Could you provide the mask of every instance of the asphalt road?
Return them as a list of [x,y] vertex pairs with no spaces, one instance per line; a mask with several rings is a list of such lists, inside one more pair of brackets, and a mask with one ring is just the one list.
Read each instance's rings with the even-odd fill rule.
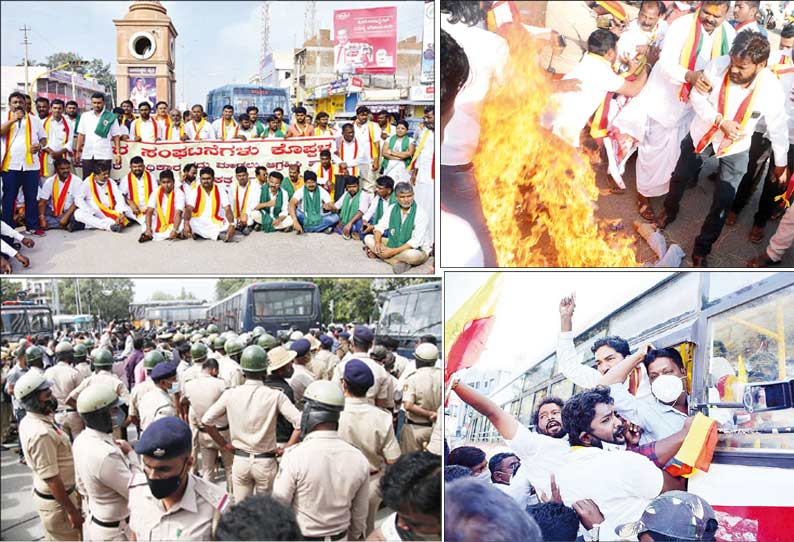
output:
[[[21,252],[31,260],[30,266],[25,270],[15,259],[11,260],[14,273],[71,275],[110,274],[125,276],[140,274],[166,274],[177,275],[200,274],[253,274],[270,273],[314,275],[327,274],[392,274],[391,266],[383,261],[368,259],[362,250],[363,243],[354,240],[346,241],[340,235],[280,233],[265,234],[253,231],[247,238],[238,232],[231,243],[205,240],[187,240],[138,243],[141,230],[136,223],[119,233],[92,230],[68,233],[64,230],[49,230],[44,237],[33,237],[37,245],[31,249],[23,248]],[[407,272],[412,275],[433,274],[434,258],[430,258],[426,263]]]

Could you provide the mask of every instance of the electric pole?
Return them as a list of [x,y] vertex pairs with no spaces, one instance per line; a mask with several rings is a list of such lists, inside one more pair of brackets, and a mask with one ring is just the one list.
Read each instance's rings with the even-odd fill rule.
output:
[[24,67],[25,83],[26,93],[29,94],[31,93],[31,89],[29,87],[28,64],[29,60],[29,48],[30,42],[27,33],[32,29],[26,25],[22,25],[24,26],[19,30],[23,32],[24,38],[22,43],[21,43],[24,47]]

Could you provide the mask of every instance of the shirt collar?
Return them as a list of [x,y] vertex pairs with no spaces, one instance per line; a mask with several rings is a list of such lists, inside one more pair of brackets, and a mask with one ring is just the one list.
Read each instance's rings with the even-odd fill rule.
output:
[[256,386],[264,386],[264,382],[260,380],[256,379],[246,379],[243,385]]
[[302,440],[307,441],[313,439],[339,439],[338,432],[335,430],[318,430],[310,433]]
[[170,509],[166,511],[163,506],[162,501],[158,500],[157,502],[159,507],[164,511],[164,515],[173,514],[183,509],[193,513],[198,513],[195,487],[195,483],[192,475],[188,473],[188,479],[185,491],[181,499]]
[[368,405],[370,404],[366,398],[367,397],[345,397],[345,406],[350,405],[360,405],[364,404]]

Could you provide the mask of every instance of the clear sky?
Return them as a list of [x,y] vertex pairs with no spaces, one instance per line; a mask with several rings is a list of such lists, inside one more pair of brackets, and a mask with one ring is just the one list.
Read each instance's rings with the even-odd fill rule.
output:
[[[506,272],[500,301],[496,311],[496,320],[478,368],[507,370],[514,372],[529,367],[516,367],[515,358],[518,352],[523,353],[530,366],[547,355],[555,348],[559,326],[559,300],[572,292],[576,292],[576,310],[574,320],[574,332],[582,331],[626,302],[671,274],[667,272],[622,271],[593,271],[575,272],[538,271],[534,272]],[[489,277],[490,273],[446,272],[445,277],[445,318],[449,318]]]
[[170,279],[160,278],[154,279],[132,279],[134,286],[134,302],[148,301],[154,293],[159,291],[176,296],[178,296],[183,287],[187,293],[193,293],[197,299],[211,301],[215,300],[215,284],[217,280],[213,278],[205,279],[179,278]]
[[[261,3],[235,1],[211,2],[165,1],[164,5],[177,31],[177,101],[189,103],[205,103],[207,90],[230,83],[245,83],[258,70],[259,48],[259,15]],[[29,25],[30,58],[39,61],[56,52],[72,51],[86,58],[98,57],[111,64],[111,70],[115,73],[116,40],[112,19],[124,17],[130,2],[107,1],[97,2],[2,2],[0,29],[2,33],[1,64],[13,66],[22,61],[24,54],[22,26]],[[332,28],[333,10],[397,5],[398,21],[398,40],[413,36],[422,39],[423,1],[380,2],[376,1],[316,2],[316,17],[319,28]],[[289,51],[303,42],[304,14],[305,1],[276,1],[270,3],[271,51]]]

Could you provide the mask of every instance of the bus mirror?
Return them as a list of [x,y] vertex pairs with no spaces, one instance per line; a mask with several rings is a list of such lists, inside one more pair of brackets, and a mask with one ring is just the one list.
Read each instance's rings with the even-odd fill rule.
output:
[[794,379],[784,381],[780,381],[764,383],[751,383],[746,386],[743,397],[743,402],[745,409],[749,412],[754,412],[775,410],[779,410],[794,407]]

